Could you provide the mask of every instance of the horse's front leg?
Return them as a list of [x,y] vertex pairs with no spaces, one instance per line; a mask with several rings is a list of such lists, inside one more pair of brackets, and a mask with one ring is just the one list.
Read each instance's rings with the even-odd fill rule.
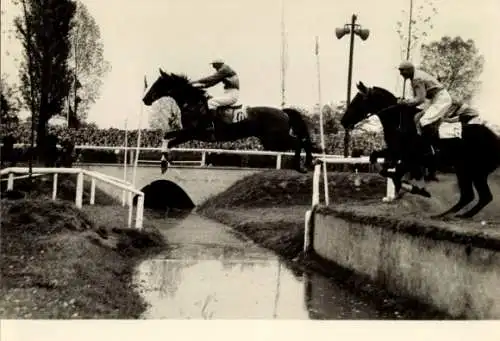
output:
[[203,131],[195,129],[185,129],[176,131],[175,137],[171,138],[167,138],[173,134],[166,133],[162,142],[161,153],[162,151],[161,162],[161,171],[163,175],[168,168],[169,162],[169,155],[170,149],[175,147],[179,145],[192,140],[199,139]]
[[[394,198],[400,198],[401,196],[400,191],[403,189],[408,192],[412,194],[416,194],[428,198],[432,196],[424,187],[420,187],[413,184],[403,179],[403,177],[408,171],[403,163],[399,163],[394,167],[391,166],[391,168],[385,167],[380,173],[383,177],[389,178],[393,181],[395,189]],[[390,201],[390,198],[386,197],[383,199],[386,201]]]

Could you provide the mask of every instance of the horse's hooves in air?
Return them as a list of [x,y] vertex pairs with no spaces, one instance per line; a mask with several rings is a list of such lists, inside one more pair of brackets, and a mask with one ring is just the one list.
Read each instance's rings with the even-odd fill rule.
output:
[[430,198],[432,197],[430,193],[431,192],[428,192],[425,188],[421,188],[420,190],[420,194],[425,197]]
[[416,186],[412,186],[411,193],[414,194],[420,195],[427,198],[431,198],[432,197],[430,193],[425,188]]
[[467,211],[466,213],[458,214],[454,216],[461,219],[469,219],[473,217],[474,216],[473,214],[469,214]]
[[163,174],[167,171],[168,167],[168,162],[166,160],[162,160],[161,163],[161,174]]
[[431,219],[443,219],[447,217],[449,213],[448,212],[444,212],[442,213],[430,216]]

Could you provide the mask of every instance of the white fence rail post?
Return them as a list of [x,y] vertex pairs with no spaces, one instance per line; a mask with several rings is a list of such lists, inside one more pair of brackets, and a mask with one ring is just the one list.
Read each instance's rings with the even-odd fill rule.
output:
[[78,208],[82,208],[83,204],[83,178],[84,174],[82,171],[78,173],[77,178],[76,196],[75,201],[77,209]]
[[[383,198],[383,202],[390,202],[394,200],[395,198],[395,186],[393,181],[389,176],[387,179],[386,194],[387,195]],[[389,169],[389,171],[395,171],[395,169]]]
[[91,184],[90,202],[90,205],[94,205],[95,203],[95,196],[96,184],[96,180],[93,178],[92,177]]
[[206,153],[204,150],[202,153],[202,157],[200,163],[200,167],[205,167],[206,165]]
[[276,169],[281,169],[282,165],[282,154],[277,154],[276,163]]
[[13,190],[14,184],[14,173],[9,173],[8,175],[7,190]]
[[312,202],[312,206],[314,207],[318,205],[320,201],[319,188],[320,179],[321,171],[321,164],[316,164],[314,168],[313,179],[313,187]]
[[136,214],[136,222],[135,227],[138,229],[142,229],[143,227],[143,222],[144,202],[144,194],[138,196]]
[[58,179],[58,173],[54,173],[53,178],[53,187],[52,196],[52,200],[55,201],[57,197],[57,193]]
[[129,192],[128,197],[128,218],[127,223],[128,227],[131,227],[132,223],[133,211],[133,199],[132,194],[133,193]]

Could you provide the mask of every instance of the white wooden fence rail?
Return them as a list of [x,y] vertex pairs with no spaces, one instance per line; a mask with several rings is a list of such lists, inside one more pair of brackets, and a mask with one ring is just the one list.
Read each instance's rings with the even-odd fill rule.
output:
[[[84,176],[88,176],[91,180],[90,205],[95,205],[95,195],[96,181],[100,181],[106,183],[130,193],[128,203],[129,207],[128,214],[128,227],[132,227],[132,213],[133,209],[132,194],[138,194],[135,224],[135,228],[139,229],[143,229],[144,199],[144,193],[136,189],[128,182],[121,179],[111,177],[100,173],[79,168],[41,168],[36,167],[31,170],[38,175],[45,174],[53,174],[53,185],[52,198],[54,201],[57,197],[58,174],[73,174],[77,175],[77,179],[75,199],[76,208],[82,208],[83,204],[83,192]],[[29,168],[21,167],[11,167],[0,170],[0,175],[8,175],[7,186],[7,190],[14,190],[14,180],[27,177],[25,175],[16,178],[14,174],[29,174]]]
[[[322,169],[322,162],[326,163],[357,164],[369,163],[369,157],[353,158],[336,158],[320,157],[314,168],[312,190],[312,198],[311,209],[305,213],[304,240],[304,245],[303,250],[306,254],[310,250],[313,232],[312,230],[315,210],[320,204],[320,181]],[[386,188],[386,196],[381,200],[385,202],[394,200],[395,196],[395,189],[393,181],[388,177]],[[328,202],[327,193],[325,193],[325,201]],[[378,159],[377,162],[383,162],[383,159]]]

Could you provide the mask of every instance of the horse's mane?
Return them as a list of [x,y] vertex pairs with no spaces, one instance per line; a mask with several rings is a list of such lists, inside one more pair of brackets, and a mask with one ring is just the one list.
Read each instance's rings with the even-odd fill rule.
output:
[[394,101],[396,100],[396,96],[391,92],[383,88],[377,86],[373,86],[373,90],[374,90],[379,93],[386,98],[391,100]]
[[190,95],[195,96],[204,96],[206,95],[206,91],[202,88],[196,87],[192,85],[191,86],[190,80],[187,75],[183,74],[178,74],[170,73],[169,76],[169,80],[174,87],[179,88],[184,88]]

